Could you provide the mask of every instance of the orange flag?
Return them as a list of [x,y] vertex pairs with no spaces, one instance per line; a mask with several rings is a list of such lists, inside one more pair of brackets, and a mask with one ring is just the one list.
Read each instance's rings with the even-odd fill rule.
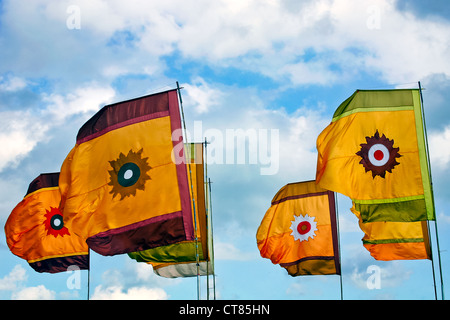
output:
[[12,253],[28,261],[31,267],[38,272],[45,272],[54,273],[66,271],[69,266],[76,266],[82,269],[88,269],[89,263],[88,247],[85,241],[76,235],[64,225],[61,213],[58,209],[61,197],[58,185],[59,172],[49,174],[42,174],[31,183],[24,198],[12,211],[5,225],[5,232],[8,246]]
[[355,202],[351,210],[359,220],[359,225],[364,234],[362,241],[364,246],[376,260],[385,260],[383,261],[399,260],[431,259],[431,251],[428,230],[426,221],[400,222],[383,221],[371,222],[363,222],[360,212],[356,210]]
[[275,264],[280,264],[291,276],[329,274],[340,274],[340,267],[338,247],[336,217],[334,196],[333,192],[318,187],[314,181],[292,183],[283,187],[273,198],[271,207],[267,211],[257,232],[257,243],[262,257],[270,259]]
[[139,251],[180,242],[192,240],[194,236],[188,181],[182,136],[177,91],[172,90],[106,106],[83,125],[77,136],[77,143],[63,163],[59,182],[61,190],[64,221],[78,234],[86,239],[90,248],[102,255],[112,255]]

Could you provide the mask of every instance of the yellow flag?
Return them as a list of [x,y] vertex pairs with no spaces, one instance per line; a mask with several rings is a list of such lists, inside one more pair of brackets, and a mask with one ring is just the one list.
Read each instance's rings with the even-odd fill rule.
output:
[[340,269],[337,234],[337,230],[334,193],[318,187],[314,181],[292,183],[285,186],[276,194],[259,227],[256,235],[258,247],[262,257],[270,259],[274,264],[278,264],[287,270],[289,274],[293,276],[313,274],[340,274]]
[[[318,157],[316,181],[321,187],[341,193],[351,198],[356,204],[364,222],[379,221],[422,221],[435,219],[424,137],[420,104],[420,94],[418,90],[358,90],[338,107],[331,123],[319,136],[317,140]],[[394,208],[390,203],[397,203]]]
[[40,175],[30,183],[27,193],[22,201],[12,211],[5,225],[5,233],[8,246],[12,253],[26,260],[35,271],[53,273],[68,271],[70,266],[75,266],[81,269],[89,269],[89,260],[88,247],[84,239],[80,238],[64,225],[62,215],[58,208],[61,198],[58,183],[59,173],[49,173]]
[[431,254],[429,242],[427,223],[426,221],[404,222],[383,222],[385,221],[363,223],[360,214],[355,208],[354,202],[351,211],[358,217],[360,227],[364,234],[362,241],[364,246],[376,260],[385,260],[383,261],[397,260],[431,259]]
[[[198,271],[200,275],[205,275],[214,273],[210,254],[212,250],[212,237],[211,228],[206,210],[204,173],[203,152],[203,143],[188,143],[186,146],[187,167],[189,176],[189,184],[194,200],[191,204],[194,225],[192,226],[196,233],[196,239],[190,241],[186,241],[143,251],[128,253],[129,256],[139,262],[146,262],[152,265],[155,273],[164,277],[189,277],[196,276]],[[197,270],[197,259],[199,263],[199,267]]]
[[82,126],[77,137],[77,143],[62,165],[60,183],[64,220],[77,233],[86,238],[90,248],[103,255],[112,255],[148,249],[193,239],[192,217],[188,182],[181,131],[181,123],[176,90],[172,90],[106,106]]

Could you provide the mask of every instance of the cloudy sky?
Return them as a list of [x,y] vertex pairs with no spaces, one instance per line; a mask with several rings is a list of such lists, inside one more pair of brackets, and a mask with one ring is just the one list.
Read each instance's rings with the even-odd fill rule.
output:
[[[215,242],[217,297],[223,299],[340,299],[339,276],[290,277],[285,270],[260,257],[256,244],[256,230],[275,193],[286,183],[314,179],[317,153],[315,147],[316,138],[329,122],[336,107],[357,89],[394,88],[417,88],[418,81],[422,83],[432,167],[444,279],[449,280],[450,207],[448,181],[450,170],[450,110],[447,105],[450,95],[450,6],[446,0],[413,1],[399,0],[303,0],[222,0],[112,1],[94,0],[0,0],[0,225],[4,225],[9,214],[26,192],[29,182],[42,172],[57,172],[74,142],[79,127],[105,104],[173,88],[180,82],[187,127],[192,140],[201,141],[205,137],[211,141],[209,175],[212,181]],[[339,195],[339,210],[344,299],[434,299],[431,261],[376,262],[361,245],[362,233],[349,209],[351,202]],[[125,256],[103,257],[93,253],[91,262],[90,298],[196,299],[196,279],[165,279],[154,275],[150,266],[136,263]],[[73,287],[70,273],[52,275],[35,273],[25,262],[8,251],[2,227],[0,233],[0,299],[87,299],[87,272],[82,270],[80,287]],[[239,129],[257,137],[243,146],[228,138]],[[380,289],[374,289],[366,284],[374,267],[381,272]]]

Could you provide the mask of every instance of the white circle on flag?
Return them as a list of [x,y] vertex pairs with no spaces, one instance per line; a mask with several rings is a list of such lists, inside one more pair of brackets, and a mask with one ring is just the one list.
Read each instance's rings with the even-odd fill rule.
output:
[[368,154],[369,160],[374,166],[382,166],[386,164],[389,160],[390,156],[389,149],[388,151],[387,147],[382,144],[374,144],[369,150]]
[[62,221],[58,218],[55,218],[53,222],[56,227],[59,227],[60,226]]
[[317,227],[317,223],[314,216],[310,217],[307,213],[304,217],[301,213],[299,216],[294,215],[294,221],[291,221],[291,226],[290,228],[292,231],[291,235],[295,238],[293,240],[308,241],[310,237],[312,240],[316,236],[315,231],[318,231]]
[[131,177],[132,179],[133,173],[134,172],[130,169],[126,170],[128,171],[125,171],[124,175],[124,179],[129,180]]

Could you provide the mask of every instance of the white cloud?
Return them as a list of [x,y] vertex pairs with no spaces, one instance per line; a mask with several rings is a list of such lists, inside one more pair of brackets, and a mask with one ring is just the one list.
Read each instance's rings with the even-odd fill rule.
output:
[[64,96],[57,94],[44,95],[43,100],[48,103],[46,110],[51,116],[60,121],[71,115],[90,112],[93,113],[105,104],[110,103],[115,95],[115,91],[109,86],[101,86],[94,83],[90,83],[78,88]]
[[27,83],[26,80],[23,79],[19,77],[15,76],[4,77],[0,76],[0,91],[12,92],[20,90],[26,87]]
[[358,287],[364,289],[370,289],[375,277],[379,277],[379,288],[381,289],[400,286],[403,282],[408,280],[412,276],[412,271],[405,269],[399,261],[392,261],[384,267],[380,267],[379,265],[375,264],[367,266],[367,268],[363,270],[359,268],[355,267],[352,272],[350,278],[353,284]]
[[[445,58],[449,50],[450,25],[442,20],[417,20],[414,16],[397,11],[393,1],[387,0],[354,2],[349,0],[331,1],[326,0],[310,2],[304,5],[297,5],[298,10],[287,10],[283,3],[272,1],[263,2],[249,1],[242,3],[219,1],[207,4],[201,3],[191,8],[187,8],[190,4],[186,3],[186,10],[176,10],[173,2],[167,4],[166,10],[172,14],[180,26],[177,31],[179,35],[178,40],[170,36],[170,43],[176,42],[176,46],[183,54],[195,59],[206,59],[213,64],[232,66],[261,73],[276,79],[287,75],[294,84],[306,84],[310,83],[327,84],[345,80],[343,76],[361,71],[381,72],[387,80],[396,83],[416,81],[430,74],[440,72],[450,74],[450,63]],[[202,7],[202,16],[198,17],[197,7]]]
[[192,84],[190,83],[183,84],[184,89],[186,94],[183,98],[183,102],[187,105],[192,106],[198,114],[204,113],[210,111],[210,109],[218,104],[218,101],[221,97],[221,93],[219,90],[212,88],[203,78],[197,77],[192,80]]
[[91,300],[164,300],[168,299],[168,295],[163,289],[159,288],[133,287],[126,290],[121,286],[111,286],[104,288],[101,285],[96,287],[93,295]]
[[450,126],[447,126],[443,132],[434,132],[429,135],[429,140],[430,158],[433,166],[436,165],[439,169],[443,169],[447,167],[450,163]]
[[27,276],[26,271],[21,265],[16,265],[11,271],[9,274],[0,279],[0,290],[6,290],[10,291],[14,290],[23,282],[27,280]]
[[55,291],[47,289],[45,286],[41,285],[34,287],[28,287],[21,290],[13,293],[11,299],[14,300],[54,300],[56,296],[56,295]]
[[334,83],[340,77],[334,71],[329,70],[329,66],[322,61],[315,62],[302,62],[291,64],[287,64],[283,66],[280,70],[281,73],[287,75],[292,83],[299,85],[310,84],[316,84],[325,85],[330,83]]
[[[341,214],[339,217],[339,231],[342,232],[361,232],[361,230],[359,227],[358,223],[358,219],[354,216]],[[346,211],[347,208],[343,208],[346,209],[341,211]]]
[[214,254],[215,260],[227,260],[242,261],[246,261],[254,259],[258,257],[254,252],[244,252],[231,243],[218,242],[214,244]]
[[20,265],[16,265],[9,274],[0,279],[0,291],[12,291],[11,298],[13,300],[51,300],[55,299],[56,295],[54,291],[47,289],[45,286],[41,285],[34,287],[24,287],[25,282],[27,281],[28,277],[26,270]]
[[[299,179],[315,179],[317,158],[316,143],[317,136],[326,126],[329,122],[329,119],[323,117],[320,106],[307,108],[307,107],[301,107],[293,114],[282,113],[278,121],[278,125],[280,129],[280,157],[281,161],[280,168],[283,168],[285,176],[295,176]],[[290,164],[302,164],[296,166],[288,165]]]
[[149,264],[145,263],[133,263],[132,266],[133,266],[133,270],[135,274],[138,281],[147,282],[153,279],[154,279],[155,275],[153,271],[153,267]]
[[[319,133],[331,120],[323,117],[324,106],[320,103],[312,105],[299,101],[296,112],[288,112],[282,107],[272,108],[270,99],[262,99],[261,93],[252,88],[240,89],[231,86],[227,87],[221,86],[217,93],[208,95],[214,106],[214,112],[197,113],[195,101],[183,98],[188,134],[195,141],[201,141],[205,136],[211,143],[208,147],[208,163],[229,165],[238,164],[255,165],[262,173],[265,169],[271,175],[277,174],[286,179],[313,179],[315,175],[315,169],[317,158],[315,143]],[[241,162],[241,155],[245,155],[245,163]],[[209,84],[212,88],[216,84]],[[244,180],[247,176],[240,176]]]
[[74,90],[73,93],[69,93],[65,96],[58,94],[43,95],[43,102],[48,104],[43,111],[39,112],[29,110],[25,111],[8,111],[0,112],[0,143],[2,147],[0,150],[0,172],[9,166],[16,166],[35,148],[38,143],[50,138],[48,134],[55,125],[58,125],[68,117],[76,114],[87,113],[94,114],[103,104],[110,103],[116,92],[110,86],[101,86],[94,84],[87,84]]
[[[331,7],[331,13],[336,19],[335,25],[336,41],[342,41],[343,47],[361,49],[365,51],[365,65],[372,70],[379,70],[387,80],[393,83],[400,83],[417,81],[431,74],[443,72],[450,75],[450,64],[447,58],[450,48],[449,44],[450,24],[442,20],[419,20],[411,14],[400,12],[396,10],[394,1],[360,1],[356,3],[349,0],[335,1]],[[371,19],[378,20],[378,25],[374,28],[369,28],[368,23]]]
[[47,131],[51,124],[45,120],[33,115],[29,112],[19,111],[6,111],[4,112],[0,112],[0,144],[2,147],[0,150],[0,172],[8,166],[11,165],[15,166],[35,147],[38,142],[43,140]]
[[[387,81],[395,83],[412,82],[431,74],[440,72],[450,75],[450,64],[448,60],[450,31],[449,23],[442,19],[417,19],[412,14],[398,11],[393,0],[370,0],[365,1],[335,0],[308,1],[300,4],[289,1],[185,1],[167,1],[153,2],[137,0],[127,2],[119,1],[81,0],[76,3],[80,10],[81,29],[71,31],[66,28],[67,10],[72,1],[62,1],[56,4],[41,0],[24,7],[14,1],[7,1],[4,7],[4,22],[10,36],[10,46],[4,58],[23,70],[43,71],[42,75],[60,77],[61,72],[71,75],[72,79],[89,76],[107,76],[130,73],[157,72],[156,65],[162,56],[179,53],[181,57],[208,63],[212,66],[232,66],[259,73],[277,80],[288,78],[294,85],[335,83],[361,71],[381,73]],[[115,47],[101,46],[119,35],[126,35]],[[25,30],[33,30],[33,39]]]

